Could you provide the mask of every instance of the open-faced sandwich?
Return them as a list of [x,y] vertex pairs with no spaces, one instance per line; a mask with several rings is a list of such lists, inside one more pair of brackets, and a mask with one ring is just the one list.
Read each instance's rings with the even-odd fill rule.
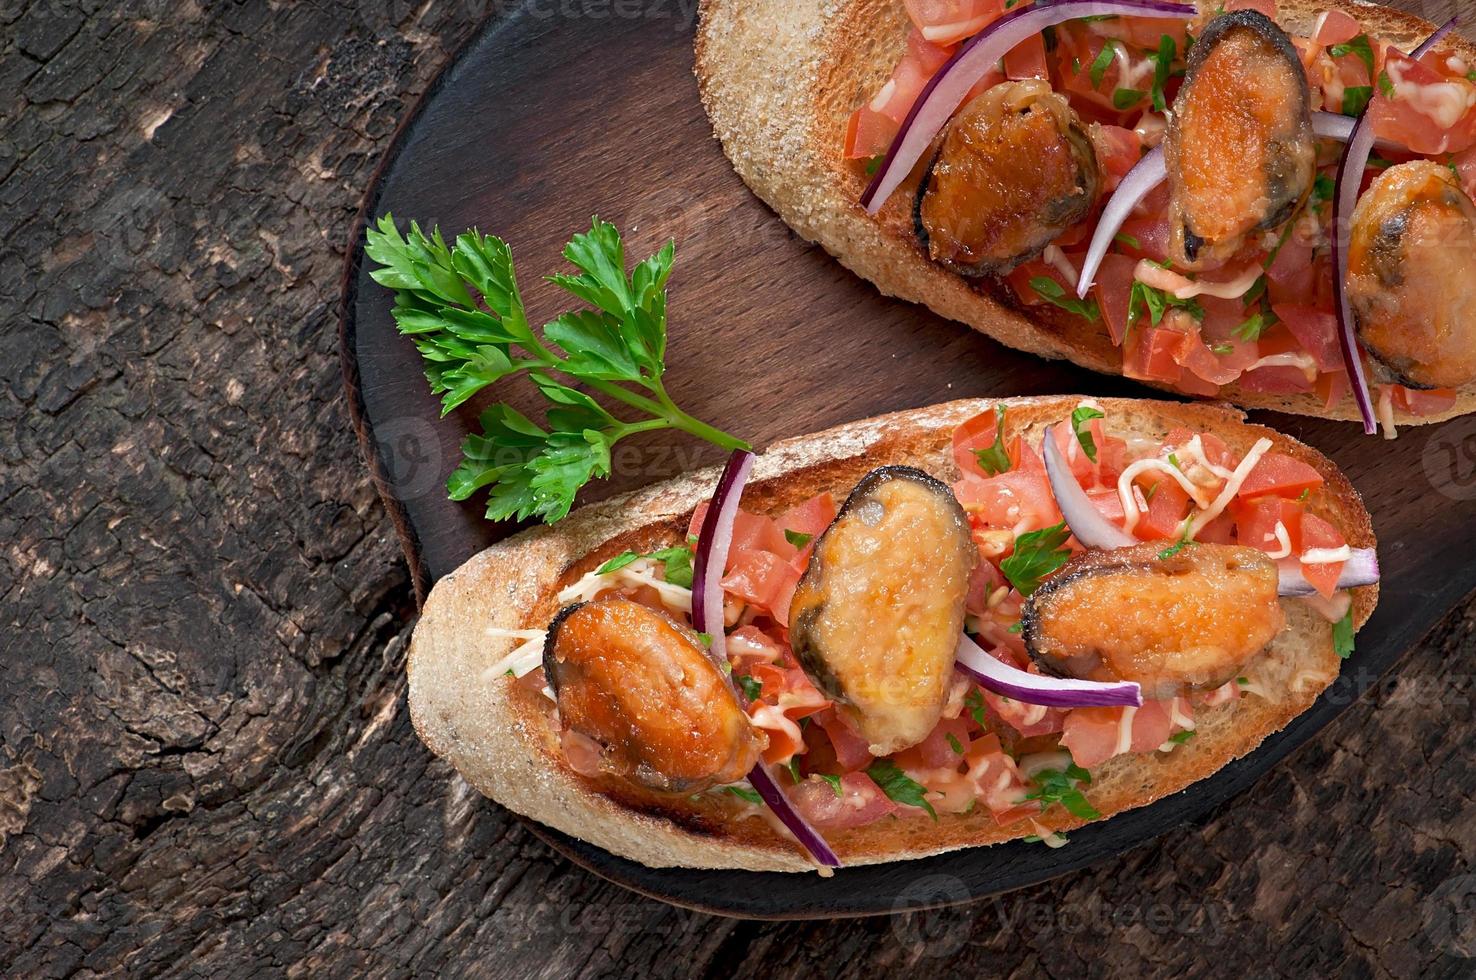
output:
[[1476,408],[1476,47],[1401,11],[1337,0],[1238,0],[1194,6],[1149,0],[703,0],[696,69],[715,131],[742,178],[793,227],[889,294],[924,304],[1012,346],[1190,394],[1223,397],[1242,405],[1374,422],[1431,421]]
[[1376,599],[1378,573],[1368,515],[1346,480],[1316,451],[1219,406],[1063,398],[953,402],[847,425],[773,445],[760,457],[739,449],[721,474],[709,469],[574,512],[556,525],[528,530],[486,550],[434,586],[412,639],[408,699],[417,732],[482,792],[541,822],[647,865],[787,870],[899,860],[1023,837],[1058,846],[1071,829],[1183,789],[1251,750],[1309,706],[1333,680]]

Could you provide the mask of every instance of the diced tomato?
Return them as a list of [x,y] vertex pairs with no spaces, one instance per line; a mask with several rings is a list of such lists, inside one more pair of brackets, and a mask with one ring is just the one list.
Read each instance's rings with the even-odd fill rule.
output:
[[1239,462],[1221,438],[1210,432],[1195,432],[1184,426],[1177,426],[1168,432],[1163,441],[1162,449],[1170,453],[1187,446],[1197,437],[1202,451],[1207,461],[1216,466],[1232,470]]
[[1007,275],[1006,279],[1023,305],[1039,305],[1047,302],[1031,284],[1032,279],[1045,278],[1054,281],[1069,295],[1074,295],[1076,284],[1065,280],[1055,266],[1040,259],[1033,259],[1018,266]]
[[744,625],[727,636],[727,651],[735,669],[744,672],[756,664],[786,665],[792,662],[787,650],[767,634],[752,625]]
[[[1114,451],[1113,442],[1119,445],[1121,453],[1125,453],[1125,443],[1120,439],[1106,435],[1102,418],[1089,420],[1085,431],[1090,435],[1096,456],[1095,461],[1088,457],[1081,440],[1070,424],[1056,424],[1051,431],[1057,447],[1073,474],[1081,485],[1088,488],[1113,483],[1120,472],[1120,452]],[[1118,463],[1110,472],[1103,472],[1111,463]]]
[[1459,153],[1476,144],[1476,85],[1463,78],[1447,78],[1422,62],[1416,62],[1390,47],[1386,52],[1385,65],[1381,79],[1387,77],[1393,87],[1392,95],[1386,95],[1378,85],[1367,112],[1376,136],[1403,146],[1418,154]]
[[1123,372],[1125,376],[1140,380],[1178,383],[1183,375],[1181,360],[1188,350],[1193,338],[1184,332],[1149,324],[1145,316],[1136,324],[1131,342],[1126,349]]
[[981,556],[971,575],[969,586],[965,602],[965,610],[975,615],[981,614],[986,610],[988,597],[1004,582],[1002,575],[992,563]]
[[1315,389],[1323,404],[1324,410],[1330,410],[1344,400],[1351,392],[1346,373],[1343,369],[1338,371],[1320,374],[1316,383]]
[[943,718],[925,740],[916,747],[922,764],[931,768],[941,768],[956,765],[962,761],[962,752],[953,748],[955,742],[961,751],[969,742],[969,723],[964,717],[951,719]]
[[844,153],[847,159],[869,158],[885,154],[916,99],[931,78],[953,53],[952,47],[928,42],[916,29],[909,35],[905,52],[889,79],[871,100],[857,109],[848,122]]
[[1090,23],[1089,28],[1104,35],[1126,41],[1129,45],[1149,51],[1156,51],[1162,36],[1167,35],[1174,41],[1178,53],[1181,58],[1185,51],[1185,36],[1189,21],[1183,19],[1128,16],[1109,19]]
[[1003,11],[1001,0],[905,0],[905,5],[912,21],[925,39],[936,44],[954,43],[975,34],[998,18]]
[[728,573],[720,581],[724,590],[764,610],[768,610],[781,625],[787,625],[788,597],[792,596],[799,575],[790,564],[772,552],[747,548],[736,548],[730,552]]
[[1068,712],[1065,720],[1061,744],[1070,751],[1074,762],[1081,767],[1090,769],[1118,754],[1125,712],[1133,711],[1126,751],[1141,753],[1154,751],[1167,741],[1172,731],[1171,702],[1146,700],[1140,708],[1103,707],[1074,709]]
[[830,741],[838,764],[842,769],[848,771],[867,766],[872,758],[867,742],[853,731],[837,714],[833,709],[819,713],[814,719],[823,729]]
[[[1301,521],[1301,550],[1342,548],[1346,543],[1344,536],[1330,523],[1312,513],[1303,513]],[[1345,562],[1333,562],[1302,564],[1301,568],[1304,575],[1323,597],[1331,598],[1337,587],[1337,582]]]
[[836,830],[867,825],[894,813],[899,809],[866,773],[848,772],[840,777],[839,795],[830,781],[812,775],[789,791],[790,800],[811,825],[820,830]]
[[996,410],[991,409],[976,415],[955,427],[951,436],[952,452],[955,464],[966,477],[971,475],[983,478],[988,476],[979,466],[975,452],[995,444],[999,430],[999,418]]
[[968,778],[977,788],[980,797],[988,809],[998,817],[1008,813],[1020,805],[1026,793],[1025,783],[1013,759],[1004,752],[998,735],[991,733],[972,740],[966,751],[965,760],[968,765]]
[[1003,62],[1006,78],[1014,80],[1034,78],[1045,79],[1049,77],[1043,35],[1035,34],[1019,44],[1004,56]]
[[1062,519],[1049,486],[1043,464],[1033,449],[1023,445],[1017,437],[1013,444],[1011,456],[1014,461],[1010,470],[992,477],[984,478],[968,476],[954,485],[955,496],[975,520],[991,527],[1017,529],[1021,532],[1052,526]]
[[1414,416],[1428,416],[1440,414],[1450,411],[1454,407],[1458,394],[1453,389],[1422,390],[1412,389],[1402,386],[1394,386],[1392,396],[1395,406]]
[[1261,12],[1270,19],[1276,21],[1277,7],[1275,0],[1228,0],[1224,7],[1227,12],[1242,10],[1255,10]]
[[1136,259],[1113,252],[1105,256],[1095,278],[1094,291],[1110,337],[1114,345],[1121,346],[1127,331],[1127,317]]
[[1093,128],[1092,137],[1102,171],[1106,179],[1104,191],[1114,190],[1123,178],[1141,158],[1143,149],[1142,139],[1135,130],[1113,125],[1103,125]]
[[828,492],[823,492],[784,512],[777,521],[782,537],[790,548],[795,548],[783,535],[784,530],[799,535],[808,535],[811,540],[805,547],[811,547],[814,539],[824,532],[837,515],[837,508],[833,496]]
[[1233,517],[1227,513],[1222,513],[1197,532],[1195,540],[1203,543],[1214,544],[1233,544],[1235,532]]
[[854,111],[848,123],[844,146],[845,159],[869,159],[884,155],[888,150],[900,126],[896,121],[866,105],[862,105]]
[[1282,554],[1288,547],[1281,544],[1276,530],[1279,523],[1285,532],[1291,555],[1299,554],[1301,549],[1301,521],[1304,508],[1299,501],[1273,496],[1267,496],[1249,500],[1237,497],[1230,505],[1230,512],[1235,519],[1237,543],[1243,546],[1259,549],[1271,554]]
[[1144,476],[1145,494],[1149,494],[1148,512],[1141,516],[1134,530],[1138,537],[1145,540],[1176,539],[1183,534],[1183,523],[1189,508],[1190,498],[1176,480],[1163,474]]
[[1363,32],[1359,22],[1347,13],[1334,9],[1329,9],[1322,13],[1314,38],[1316,43],[1325,47],[1347,42]]
[[1336,319],[1333,312],[1298,304],[1281,303],[1273,305],[1272,310],[1296,339],[1300,347],[1312,355],[1320,372],[1330,372],[1344,369]]
[[1103,488],[1089,491],[1087,495],[1094,507],[1102,516],[1115,525],[1121,526],[1125,520],[1125,515],[1120,496],[1114,488]]
[[592,778],[600,776],[603,772],[604,750],[598,742],[572,729],[565,729],[561,736],[561,745],[565,759],[573,770],[581,775]]
[[1282,453],[1268,452],[1259,459],[1240,487],[1237,495],[1245,499],[1266,495],[1273,495],[1297,499],[1306,491],[1314,491],[1322,487],[1324,480],[1320,473],[1308,464]]
[[925,38],[921,31],[915,29],[909,32],[904,59],[913,59],[925,77],[930,78],[947,63],[957,49],[957,45],[953,43],[936,43]]
[[1281,246],[1267,271],[1267,291],[1273,303],[1294,304],[1308,304],[1315,295],[1316,268],[1313,261],[1314,249],[1311,243],[1303,241],[1300,234],[1294,229]]

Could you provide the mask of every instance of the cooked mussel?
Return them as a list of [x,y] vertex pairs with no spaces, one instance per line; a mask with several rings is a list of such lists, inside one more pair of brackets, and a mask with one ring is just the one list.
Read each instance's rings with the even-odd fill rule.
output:
[[1285,620],[1277,595],[1277,565],[1260,550],[1225,545],[1192,544],[1173,554],[1160,542],[1080,554],[1037,589],[1022,608],[1023,637],[1034,661],[1047,673],[1090,680],[1138,682],[1147,697],[1163,698],[1216,688],[1234,677],[1282,630]]
[[554,691],[563,725],[601,745],[603,770],[648,788],[668,792],[690,793],[741,779],[753,768],[765,744],[764,736],[754,728],[726,678],[695,635],[659,611],[624,598],[608,597],[564,608],[552,622],[546,640],[543,667]]
[[815,683],[836,702],[841,716],[866,740],[874,754],[885,755],[921,742],[936,726],[947,697],[969,581],[978,556],[966,516],[948,486],[916,468],[889,465],[872,471],[860,480],[830,526],[817,541],[807,569],[793,597],[790,614],[792,648]]
[[1175,260],[1188,268],[1212,266],[1233,255],[1252,232],[1276,228],[1289,220],[1307,198],[1315,178],[1316,142],[1311,122],[1308,84],[1296,50],[1286,35],[1272,20],[1255,10],[1240,10],[1213,18],[1191,49],[1184,83],[1174,100],[1164,147],[1170,194],[1170,237]]
[[1417,160],[1391,167],[1378,176],[1358,202],[1351,219],[1346,290],[1364,350],[1383,365],[1393,380],[1415,388],[1456,387],[1476,379],[1476,208],[1448,167],[1431,161]]
[[1092,142],[1065,98],[1040,79],[996,84],[969,102],[951,119],[925,173],[917,195],[914,217],[917,235],[931,258],[966,276],[1002,275],[1041,252],[1054,238],[1087,215],[1097,195],[1098,169]]

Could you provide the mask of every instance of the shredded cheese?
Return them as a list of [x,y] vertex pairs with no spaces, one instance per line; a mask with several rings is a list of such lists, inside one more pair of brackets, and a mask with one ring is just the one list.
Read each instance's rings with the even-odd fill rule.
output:
[[658,593],[663,604],[675,611],[691,614],[691,589],[665,581],[655,575],[657,563],[650,558],[639,558],[622,567],[606,573],[590,572],[560,592],[558,598],[560,605],[591,600],[605,590],[623,587],[649,586]]
[[1352,597],[1350,592],[1343,590],[1335,593],[1331,599],[1327,599],[1316,593],[1301,598],[1307,605],[1329,622],[1336,623],[1343,619],[1351,607]]
[[1267,553],[1267,557],[1274,560],[1285,558],[1291,556],[1292,548],[1287,529],[1282,521],[1277,521],[1272,533],[1266,536],[1267,541],[1275,540],[1279,545],[1275,551]]
[[1124,44],[1119,40],[1115,39],[1109,42],[1114,50],[1114,56],[1119,68],[1118,88],[1136,89],[1154,73],[1156,64],[1150,59],[1145,59],[1135,66]]
[[1281,366],[1297,368],[1302,371],[1309,381],[1315,381],[1318,374],[1318,368],[1315,359],[1308,353],[1304,351],[1294,351],[1265,356],[1245,367],[1247,372],[1264,367],[1276,367]]
[[1132,743],[1132,726],[1134,717],[1139,709],[1130,706],[1124,708],[1118,726],[1118,736],[1114,751],[1114,755],[1126,753],[1130,751]]
[[1234,278],[1223,282],[1189,279],[1146,259],[1141,259],[1134,268],[1134,278],[1144,284],[1168,293],[1181,300],[1185,300],[1201,295],[1227,299],[1238,298],[1251,288],[1264,271],[1259,264],[1252,264]]
[[1208,508],[1190,518],[1187,536],[1192,540],[1198,532],[1219,516],[1238,492],[1241,485],[1272,445],[1271,439],[1260,438],[1242,460],[1226,483],[1224,487]]
[[1030,822],[1036,835],[1040,838],[1041,842],[1054,849],[1064,846],[1068,843],[1068,839],[1065,835],[1049,830],[1032,818]]
[[1181,701],[1187,703],[1185,699],[1176,697],[1171,703],[1170,710],[1170,718],[1172,725],[1182,730],[1189,731],[1194,731],[1196,726],[1192,717],[1183,713],[1180,708]]
[[541,665],[546,630],[536,629],[509,630],[492,627],[484,631],[492,639],[514,639],[523,641],[485,670],[484,676],[489,679],[502,675],[511,670],[515,677],[521,678]]
[[1393,440],[1397,438],[1398,433],[1395,425],[1392,398],[1392,386],[1384,386],[1379,389],[1377,404],[1377,417],[1383,431],[1383,435],[1386,440]]
[[[1126,531],[1132,533],[1142,513],[1146,513],[1148,506],[1140,491],[1135,495],[1134,479],[1143,473],[1154,470],[1165,473],[1176,481],[1195,502],[1199,506],[1205,506],[1207,502],[1205,489],[1190,481],[1185,474],[1166,460],[1155,458],[1140,459],[1126,467],[1120,476],[1117,485],[1118,496],[1123,505]],[[1143,503],[1140,509],[1139,500]]]
[[1448,133],[1476,102],[1476,87],[1453,80],[1448,81],[1421,83],[1407,80],[1404,76],[1405,64],[1391,62],[1385,67],[1395,90],[1394,98],[1407,104],[1415,111],[1431,120],[1441,130],[1445,132],[1439,152],[1443,152],[1449,137]]
[[1079,272],[1065,255],[1060,248],[1053,243],[1047,246],[1042,253],[1042,258],[1051,265],[1070,283],[1075,283],[1079,278]]
[[1336,548],[1306,548],[1299,559],[1302,564],[1327,564],[1348,561],[1352,556],[1351,548],[1346,544]]

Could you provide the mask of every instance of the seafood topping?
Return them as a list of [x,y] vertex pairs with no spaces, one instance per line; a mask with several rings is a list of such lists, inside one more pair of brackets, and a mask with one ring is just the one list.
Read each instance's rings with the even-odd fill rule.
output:
[[1185,81],[1174,101],[1164,148],[1170,192],[1170,228],[1172,251],[1177,262],[1189,268],[1216,266],[1238,251],[1249,233],[1275,228],[1289,220],[1309,195],[1315,174],[1316,143],[1311,121],[1308,84],[1294,45],[1275,23],[1255,10],[1241,10],[1213,18],[1191,49]]
[[551,624],[544,652],[544,672],[555,693],[563,725],[602,746],[601,769],[653,790],[688,793],[740,780],[756,765],[766,740],[752,725],[725,676],[692,633],[661,612],[624,598],[609,597],[564,608]]
[[1138,682],[1147,697],[1163,698],[1216,688],[1231,679],[1280,632],[1286,622],[1277,595],[1277,565],[1260,550],[1225,545],[1193,544],[1167,557],[1161,542],[1080,554],[1032,594],[1022,611],[1023,635],[1031,656],[1044,671],[1089,680]]
[[1056,237],[1086,216],[1097,196],[1098,170],[1092,142],[1066,100],[1041,79],[997,84],[970,101],[949,123],[920,185],[915,208],[915,231],[931,258],[964,275],[1001,275],[1040,253]]
[[1426,160],[1415,160],[1386,169],[1362,196],[1352,214],[1349,245],[1349,268],[1346,287],[1361,344],[1398,383],[1417,388],[1456,387],[1476,379],[1476,208],[1448,167]]
[[792,648],[817,685],[836,701],[842,717],[862,736],[876,755],[887,755],[921,742],[937,724],[947,697],[970,576],[978,559],[966,515],[947,486],[918,469],[890,465],[873,471],[860,480],[832,523],[816,543],[810,563],[794,595],[790,615]]

